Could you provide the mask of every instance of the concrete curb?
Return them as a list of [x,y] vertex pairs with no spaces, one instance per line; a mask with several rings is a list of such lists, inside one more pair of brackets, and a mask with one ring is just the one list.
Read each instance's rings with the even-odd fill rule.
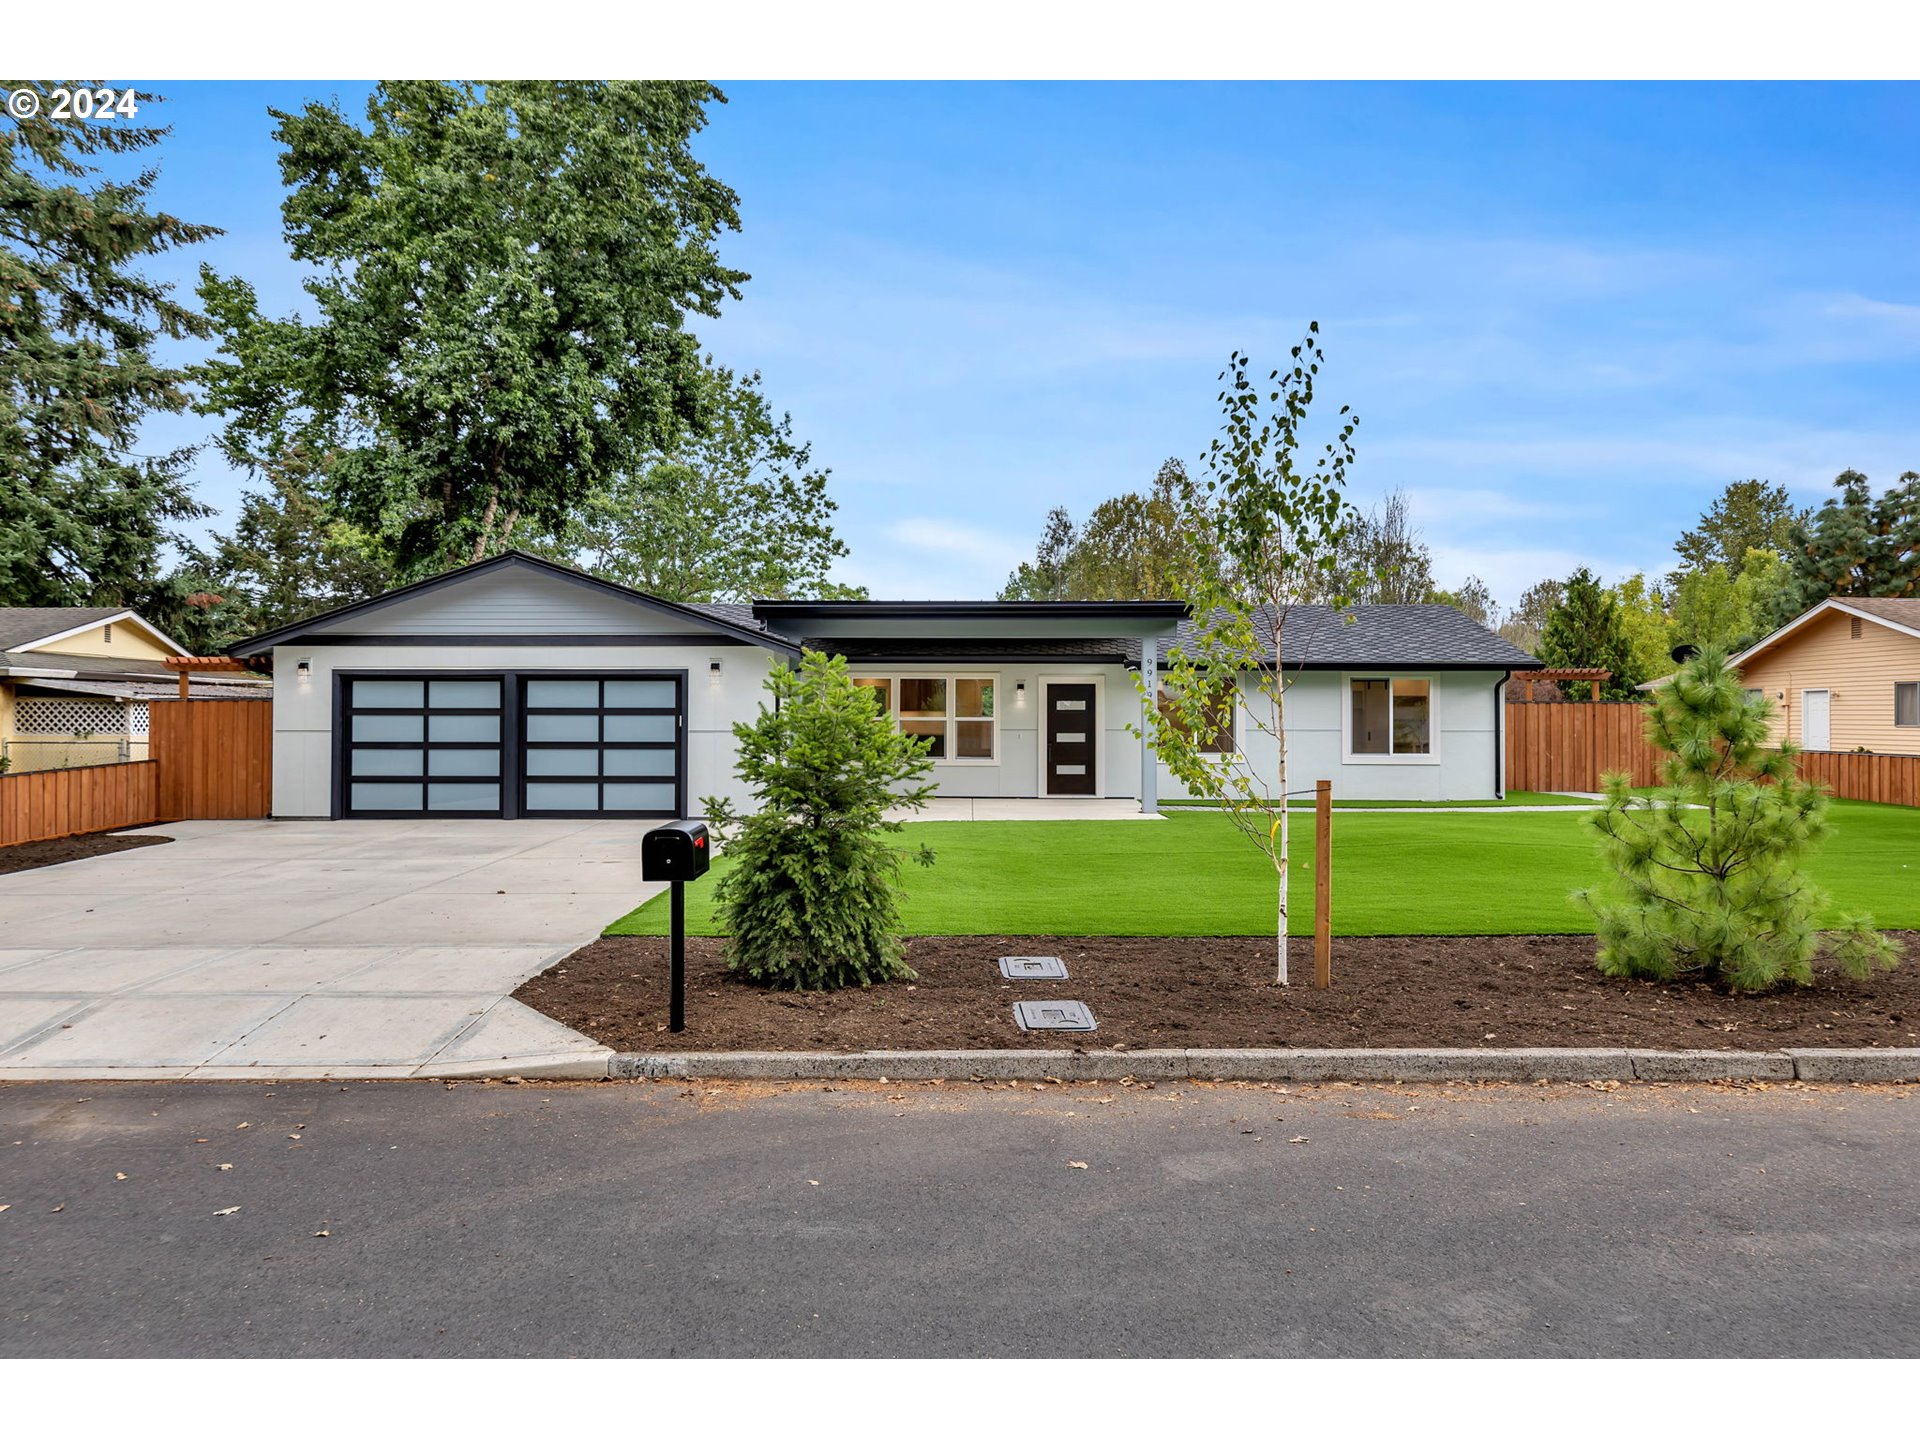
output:
[[808,1052],[615,1053],[606,1063],[610,1078],[818,1080],[1040,1080],[1149,1079],[1351,1081],[1704,1081],[1738,1079],[1881,1082],[1920,1082],[1920,1049],[1797,1049],[1772,1052],[1631,1050],[1623,1048],[1530,1048],[1522,1049],[1174,1049],[1090,1052],[1047,1050]]

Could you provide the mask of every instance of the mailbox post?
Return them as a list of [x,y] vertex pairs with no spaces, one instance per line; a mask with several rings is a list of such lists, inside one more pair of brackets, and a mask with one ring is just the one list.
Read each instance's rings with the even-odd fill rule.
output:
[[685,928],[684,884],[708,872],[711,847],[707,826],[701,821],[683,820],[662,825],[642,836],[642,880],[670,883],[670,1032],[679,1033],[685,1029],[685,995],[684,956]]

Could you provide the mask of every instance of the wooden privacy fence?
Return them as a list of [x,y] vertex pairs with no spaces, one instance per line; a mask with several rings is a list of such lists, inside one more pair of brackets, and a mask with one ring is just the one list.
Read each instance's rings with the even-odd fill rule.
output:
[[263,818],[271,813],[271,702],[264,700],[191,700],[153,703],[150,710],[152,760],[0,775],[0,846],[174,820]]
[[1634,786],[1659,784],[1660,753],[1642,738],[1648,707],[1629,702],[1572,702],[1551,704],[1521,704],[1505,706],[1507,785],[1510,790],[1551,791],[1597,791],[1603,774],[1618,770],[1630,772]]
[[1802,754],[1798,762],[1801,777],[1827,786],[1840,798],[1920,807],[1920,756],[1867,754],[1846,752],[1811,752]]
[[267,700],[187,700],[153,704],[150,708],[152,754],[161,766],[158,816],[165,820],[263,818],[271,813],[272,704]]
[[0,846],[152,823],[157,817],[160,766],[157,761],[147,760],[0,776]]
[[[1518,704],[1505,707],[1508,790],[1599,790],[1602,775],[1619,769],[1629,772],[1636,787],[1659,784],[1662,754],[1642,737],[1648,707],[1628,702],[1573,702],[1552,704]],[[1920,756],[1867,754],[1847,752],[1805,752],[1798,758],[1801,777],[1827,786],[1837,798],[1920,806]]]

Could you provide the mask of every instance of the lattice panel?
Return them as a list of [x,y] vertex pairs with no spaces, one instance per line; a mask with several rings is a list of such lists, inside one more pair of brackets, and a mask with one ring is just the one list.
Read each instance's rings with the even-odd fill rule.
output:
[[149,703],[144,701],[136,701],[128,704],[126,708],[127,716],[127,733],[133,737],[145,738],[150,734],[149,711]]
[[[117,735],[123,733],[123,726],[133,719],[127,709],[111,700],[86,697],[63,698],[23,697],[16,702],[14,728],[18,734],[73,736],[82,734]],[[146,733],[145,708],[143,704],[140,708],[140,733]]]

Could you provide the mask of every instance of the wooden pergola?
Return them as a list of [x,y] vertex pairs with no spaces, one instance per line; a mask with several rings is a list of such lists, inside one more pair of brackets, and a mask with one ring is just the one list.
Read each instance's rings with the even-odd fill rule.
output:
[[1612,677],[1612,672],[1608,669],[1588,667],[1548,668],[1536,670],[1513,672],[1510,679],[1522,681],[1528,685],[1528,699],[1532,700],[1531,683],[1537,681],[1570,682],[1591,682],[1591,699],[1597,702],[1601,699],[1601,684]]
[[171,656],[164,659],[164,666],[178,673],[179,699],[187,699],[190,695],[190,676],[196,673],[256,673],[251,664],[224,656]]

